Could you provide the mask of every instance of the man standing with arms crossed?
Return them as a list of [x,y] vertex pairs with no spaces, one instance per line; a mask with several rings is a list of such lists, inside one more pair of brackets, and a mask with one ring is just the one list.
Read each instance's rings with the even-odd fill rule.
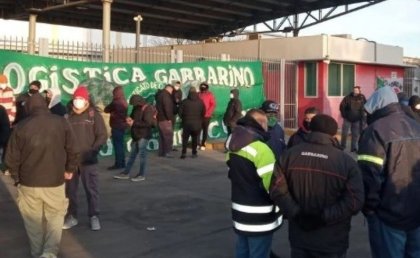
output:
[[18,194],[17,202],[30,241],[31,253],[33,257],[57,257],[62,233],[62,227],[68,204],[65,194],[65,179],[70,180],[77,166],[78,152],[75,146],[75,136],[65,118],[51,114],[48,109],[45,100],[40,94],[36,93],[29,98],[25,106],[28,117],[15,126],[7,148],[6,163],[17,187]]

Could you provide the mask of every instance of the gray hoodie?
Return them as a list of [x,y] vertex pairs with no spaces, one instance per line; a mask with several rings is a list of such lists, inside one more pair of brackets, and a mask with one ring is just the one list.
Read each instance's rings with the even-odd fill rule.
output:
[[387,86],[380,88],[374,92],[370,98],[369,98],[364,106],[365,109],[367,113],[372,114],[376,111],[385,107],[393,103],[398,103],[398,98],[396,94],[392,88],[388,86]]

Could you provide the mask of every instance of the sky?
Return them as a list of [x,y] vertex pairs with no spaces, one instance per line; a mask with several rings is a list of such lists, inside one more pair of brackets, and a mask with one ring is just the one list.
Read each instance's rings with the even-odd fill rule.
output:
[[[420,0],[389,0],[372,6],[314,26],[305,29],[300,32],[301,36],[309,35],[330,34],[351,34],[353,38],[364,38],[384,44],[403,47],[405,56],[420,58]],[[42,37],[56,40],[100,43],[102,39],[101,31],[97,30],[90,30],[78,28],[61,26],[53,26],[45,24],[37,24],[37,38]],[[0,19],[0,37],[9,36],[27,38],[28,28],[27,22],[7,21]],[[130,34],[126,33],[122,33],[120,39],[124,46],[130,47],[131,44],[134,48],[135,37],[134,32]],[[119,41],[116,32],[111,33],[111,43],[116,45]],[[148,46],[147,42],[151,42],[153,37],[142,37],[143,46]]]

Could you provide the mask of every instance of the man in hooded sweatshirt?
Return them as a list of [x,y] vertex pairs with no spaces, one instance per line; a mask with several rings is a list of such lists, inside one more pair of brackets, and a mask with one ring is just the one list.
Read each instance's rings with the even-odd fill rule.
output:
[[182,134],[182,150],[181,159],[186,159],[186,154],[188,141],[191,135],[192,141],[192,156],[193,158],[197,157],[197,150],[199,135],[201,130],[201,126],[204,118],[205,112],[205,107],[197,92],[195,88],[191,88],[188,95],[187,99],[183,100],[180,106],[179,110],[179,114],[181,121],[183,131]]
[[61,102],[61,93],[59,89],[57,88],[51,88],[44,91],[45,94],[45,98],[49,108],[52,114],[55,114],[60,116],[64,116],[67,112],[65,107]]
[[310,107],[304,110],[304,119],[301,127],[290,137],[287,145],[287,149],[289,149],[294,146],[303,142],[305,142],[306,137],[310,132],[310,123],[313,117],[319,113],[318,109],[314,107]]
[[65,118],[51,114],[47,108],[45,100],[41,95],[36,93],[27,101],[25,106],[28,116],[16,125],[10,138],[6,155],[6,162],[17,187],[17,204],[23,219],[26,231],[29,238],[31,253],[32,257],[57,257],[62,234],[62,227],[67,208],[68,201],[65,195],[65,179],[70,180],[76,169],[78,157],[78,152],[74,133]]
[[364,106],[368,114],[367,118],[368,126],[363,133],[360,142],[360,147],[358,153],[358,162],[363,174],[363,178],[365,189],[365,204],[363,210],[368,222],[369,235],[372,258],[409,258],[420,257],[420,156],[420,124],[406,115],[402,110],[395,93],[391,87],[386,86],[375,91]]
[[17,124],[17,123],[25,118],[26,118],[27,114],[26,110],[25,105],[28,100],[33,94],[38,93],[41,87],[41,82],[37,80],[30,82],[28,92],[22,94],[17,97],[16,102],[16,117],[13,123],[13,124]]
[[279,116],[280,106],[272,100],[267,100],[262,103],[261,110],[265,112],[267,116],[268,122],[268,132],[270,137],[267,143],[272,150],[275,155],[276,159],[279,159],[281,155],[284,151],[286,147],[284,136],[284,131],[279,122]]
[[223,119],[223,121],[227,128],[228,134],[229,135],[231,134],[233,130],[236,126],[236,122],[242,117],[242,104],[239,98],[239,91],[238,89],[234,89],[230,91],[230,100],[227,106]]
[[292,148],[284,153],[275,168],[270,189],[270,195],[273,201],[278,205],[289,222],[289,237],[292,258],[345,258],[349,243],[349,235],[352,217],[363,207],[363,185],[361,173],[355,160],[349,155],[343,151],[334,137],[337,132],[338,125],[334,119],[327,115],[320,114],[313,117],[310,126],[311,132],[306,136],[306,141]]
[[[155,124],[154,115],[155,110],[152,105],[149,105],[144,98],[139,95],[132,95],[129,101],[130,105],[132,105],[133,109],[130,116],[127,120],[128,125],[131,126],[131,149],[128,162],[126,167],[124,171],[113,177],[116,179],[131,179],[131,181],[136,182],[145,180],[145,174],[147,159],[147,147],[150,140],[152,136],[152,128]],[[137,155],[139,155],[140,163],[139,173],[133,177],[130,177],[130,171],[136,159]]]
[[66,185],[66,193],[69,199],[69,207],[63,227],[63,229],[68,229],[78,225],[78,192],[79,178],[81,178],[86,195],[88,206],[88,215],[90,219],[90,225],[92,230],[96,231],[101,229],[99,218],[99,199],[98,156],[101,146],[107,141],[107,134],[105,124],[103,118],[90,101],[89,93],[86,87],[80,85],[74,92],[68,116],[68,121],[75,133],[76,139],[80,152],[80,157],[77,169],[72,179]]
[[281,226],[282,222],[282,217],[278,209],[270,198],[268,192],[274,167],[276,160],[272,151],[266,143],[269,137],[268,131],[268,123],[266,115],[263,111],[256,109],[252,109],[242,118],[238,122],[238,124],[226,141],[227,157],[227,164],[229,168],[228,176],[231,182],[232,217],[233,221],[233,227],[236,234],[236,239],[235,258],[268,258],[270,254],[273,232]]
[[125,131],[127,127],[126,119],[127,115],[127,111],[128,105],[124,95],[123,88],[120,86],[116,86],[113,91],[113,99],[111,103],[105,107],[104,112],[106,113],[110,113],[110,118],[109,122],[111,129],[111,137],[114,151],[115,155],[115,160],[114,165],[108,168],[108,170],[123,169],[125,166],[125,156],[124,139]]

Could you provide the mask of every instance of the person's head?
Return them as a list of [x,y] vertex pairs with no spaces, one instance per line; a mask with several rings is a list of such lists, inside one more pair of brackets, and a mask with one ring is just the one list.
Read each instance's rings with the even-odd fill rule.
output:
[[40,81],[36,80],[34,81],[32,81],[29,85],[29,94],[33,94],[38,93],[41,87],[41,85]]
[[278,122],[278,116],[280,109],[280,105],[275,102],[271,100],[267,100],[263,102],[261,107],[260,109],[267,115],[268,121],[268,126],[271,127],[275,126]]
[[181,89],[181,82],[180,81],[176,81],[174,85],[174,89],[178,91],[179,90]]
[[304,113],[304,117],[303,126],[305,129],[309,131],[310,130],[310,126],[309,126],[312,119],[315,116],[319,113],[318,109],[314,107],[310,107],[306,109],[305,109]]
[[318,132],[326,134],[333,136],[337,134],[338,126],[337,121],[336,123],[335,119],[328,115],[322,114],[318,114],[313,117],[310,124],[310,128],[312,132]]
[[208,91],[209,87],[209,86],[206,82],[202,82],[199,87],[200,91],[200,92],[204,92]]
[[7,87],[8,83],[8,80],[6,76],[2,74],[0,74],[0,89],[3,90]]
[[361,87],[359,86],[354,86],[353,89],[353,94],[356,96],[360,94],[361,92]]
[[240,97],[239,96],[239,90],[237,89],[232,89],[230,92],[230,97],[231,99],[236,98]]
[[388,86],[384,86],[376,90],[369,98],[365,104],[364,107],[369,116],[370,115],[371,115],[378,110],[383,108],[389,105],[394,103],[398,103],[398,98],[396,94],[392,88]]
[[409,99],[406,93],[401,91],[397,93],[398,100],[400,104],[404,106],[408,106],[409,104]]
[[147,103],[145,99],[141,96],[137,94],[133,95],[132,95],[129,100],[129,104],[135,106],[142,106],[146,104]]
[[246,117],[250,117],[256,121],[264,130],[264,131],[268,131],[268,120],[266,115],[265,112],[259,109],[251,109],[246,113]]
[[420,113],[420,97],[416,95],[412,95],[414,96],[411,96],[408,102],[409,105],[413,112]]
[[47,110],[47,105],[44,98],[41,94],[37,93],[34,93],[26,102],[24,107],[27,114],[31,115],[37,111],[38,110]]
[[166,84],[164,88],[165,90],[171,94],[173,93],[174,87],[170,84]]
[[86,109],[89,105],[89,94],[88,89],[84,86],[79,86],[75,91],[73,94],[73,107],[77,110],[82,110]]

